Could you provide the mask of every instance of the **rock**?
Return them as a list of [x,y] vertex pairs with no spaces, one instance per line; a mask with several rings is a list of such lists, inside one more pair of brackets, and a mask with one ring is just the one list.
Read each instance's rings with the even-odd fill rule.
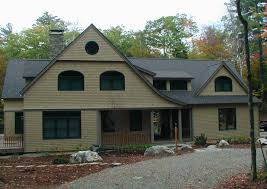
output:
[[103,159],[99,156],[97,152],[94,152],[89,150],[87,151],[80,151],[71,155],[70,158],[70,163],[88,163],[98,161],[102,161]]
[[258,142],[262,145],[267,145],[267,139],[263,138],[260,138],[256,141]]
[[192,150],[192,146],[190,145],[185,144],[181,144],[180,147],[181,150]]
[[153,146],[149,148],[147,148],[144,154],[144,156],[166,156],[173,155],[175,154],[174,150],[166,146],[162,146],[158,145],[159,146]]
[[122,165],[122,163],[111,163],[111,167],[112,165],[113,167]]
[[218,147],[222,148],[225,147],[229,146],[229,143],[227,141],[223,140],[222,140],[218,143]]
[[218,147],[215,145],[210,145],[206,148],[213,149],[214,149]]

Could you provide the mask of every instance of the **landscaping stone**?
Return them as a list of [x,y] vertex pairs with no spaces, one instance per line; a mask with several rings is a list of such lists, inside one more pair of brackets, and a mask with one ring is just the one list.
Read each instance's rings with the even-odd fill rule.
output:
[[187,144],[181,144],[180,147],[181,150],[192,150],[192,146]]
[[122,165],[122,163],[111,163],[111,167],[112,165],[113,167]]
[[98,161],[102,161],[103,159],[99,156],[97,152],[94,152],[89,150],[87,151],[80,151],[71,155],[70,158],[70,163],[88,163]]
[[218,147],[215,145],[210,145],[206,148],[213,149],[214,149]]
[[222,148],[225,147],[229,146],[229,143],[227,141],[223,140],[222,140],[218,143],[218,147]]
[[175,154],[174,150],[166,146],[162,146],[158,145],[159,146],[153,146],[149,148],[146,149],[144,155],[145,156],[168,156],[173,155]]

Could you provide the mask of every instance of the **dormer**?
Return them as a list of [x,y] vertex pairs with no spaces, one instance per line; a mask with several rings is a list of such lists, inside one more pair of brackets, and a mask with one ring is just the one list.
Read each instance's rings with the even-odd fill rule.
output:
[[155,76],[153,78],[153,85],[156,89],[161,90],[168,90],[166,91],[176,90],[191,91],[191,81],[193,78],[191,75],[183,71],[171,71],[168,70],[164,71],[157,71]]
[[203,96],[218,95],[247,95],[246,89],[245,88],[233,74],[224,66],[223,66],[218,69],[218,70],[213,76],[210,80],[207,81],[206,85],[204,85],[204,87],[201,91],[199,95]]

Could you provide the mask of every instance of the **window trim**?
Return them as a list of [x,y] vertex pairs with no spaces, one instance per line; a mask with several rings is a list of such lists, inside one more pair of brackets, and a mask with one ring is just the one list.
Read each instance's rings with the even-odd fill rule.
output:
[[[106,71],[101,73],[99,77],[99,83],[100,91],[125,91],[125,78],[124,74],[118,71],[110,70],[111,71]],[[110,89],[103,89],[102,76],[103,78],[105,74],[109,74],[110,73],[115,73],[121,76],[122,76],[122,80],[123,78],[122,83],[123,81],[122,85],[123,83],[122,89],[118,89],[114,88],[114,86]],[[114,78],[113,80],[108,80],[114,82]],[[114,85],[114,84],[115,83],[111,84]]]
[[[230,77],[226,76],[220,76],[216,77],[216,78],[214,82],[215,86],[215,92],[233,92],[233,86],[232,79]],[[221,79],[225,79],[231,82],[231,86],[230,90],[225,90],[223,89],[224,90],[219,90],[217,86],[217,82],[218,82],[220,81],[217,81]]]
[[[45,140],[59,140],[64,139],[62,140],[71,139],[81,139],[82,137],[82,133],[81,116],[81,111],[43,111],[42,114],[42,139]],[[44,114],[47,113],[63,113],[70,114],[74,112],[79,114],[79,117],[79,136],[75,137],[68,137],[70,136],[65,137],[61,137],[47,138],[44,133],[45,129],[44,125],[45,121],[46,118],[45,118]],[[69,127],[69,119],[67,119],[67,134],[68,136],[70,132]],[[69,118],[69,115],[64,116],[66,117],[62,116],[63,117],[59,116],[58,117],[61,118]],[[54,130],[56,132],[57,127],[55,127]],[[70,116],[73,117],[78,117],[78,116]],[[54,116],[55,119],[57,116]],[[52,115],[51,117],[53,117]]]
[[[237,126],[236,121],[237,123],[236,114],[236,108],[234,107],[221,107],[223,108],[218,108],[218,121],[219,131],[226,131],[237,130]],[[230,109],[234,110],[234,128],[229,128],[228,126],[228,122],[226,119],[227,124],[226,122],[226,127],[225,129],[221,129],[220,126],[220,110],[224,110],[222,109],[226,110],[224,109]]]
[[[85,84],[84,80],[84,76],[83,73],[79,72],[81,71],[71,70],[65,70],[67,71],[63,71],[58,74],[58,81],[57,85],[58,91],[84,91],[84,82]],[[78,73],[80,78],[81,76],[82,82],[82,88],[80,89],[74,89],[76,90],[72,89],[61,89],[60,86],[60,79],[62,78],[60,78],[62,74],[66,73],[70,72],[69,73],[73,72],[71,73],[76,73],[77,75],[75,76],[66,76],[69,77],[78,77],[78,75]]]

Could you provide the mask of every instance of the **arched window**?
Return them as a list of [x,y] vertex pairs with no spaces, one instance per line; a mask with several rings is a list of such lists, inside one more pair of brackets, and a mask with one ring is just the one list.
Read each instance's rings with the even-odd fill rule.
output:
[[218,92],[227,92],[232,91],[232,81],[229,77],[223,76],[219,76],[221,77],[217,77],[215,80],[215,91]]
[[102,73],[100,76],[100,90],[124,90],[125,88],[125,79],[123,74],[119,72],[115,71],[109,71]]
[[84,90],[84,78],[83,74],[77,71],[63,71],[65,72],[61,72],[58,76],[58,90],[61,91],[80,91]]

